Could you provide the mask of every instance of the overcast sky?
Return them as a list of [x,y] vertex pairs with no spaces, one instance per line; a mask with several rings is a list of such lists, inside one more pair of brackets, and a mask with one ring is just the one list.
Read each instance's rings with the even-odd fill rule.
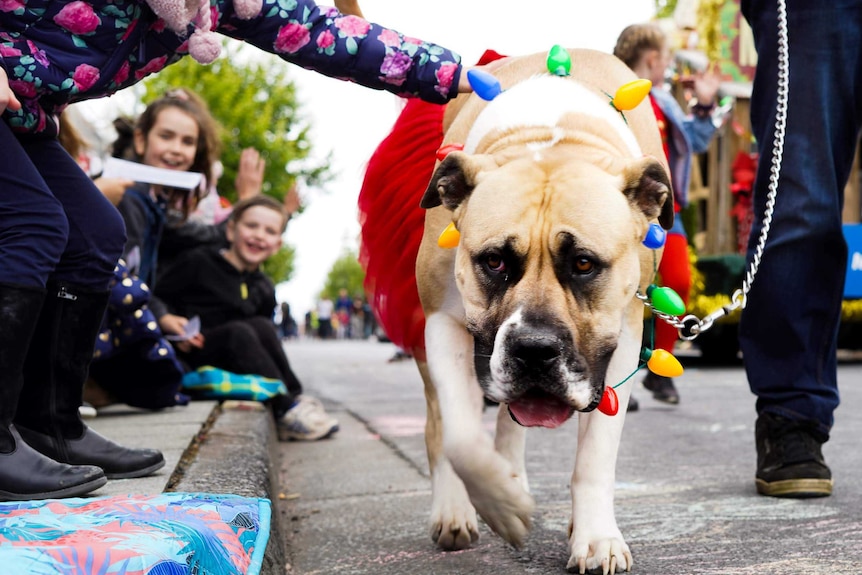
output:
[[[285,240],[297,249],[294,279],[278,286],[278,300],[290,302],[294,317],[301,322],[305,312],[312,308],[334,261],[347,249],[356,249],[359,231],[356,206],[365,164],[379,142],[386,136],[402,106],[400,99],[388,93],[333,79],[293,66],[289,74],[297,83],[299,99],[312,126],[311,135],[315,157],[323,158],[332,151],[333,171],[338,177],[326,186],[326,191],[305,189],[301,191],[306,210],[290,222]],[[487,48],[509,55],[545,52],[555,44],[612,51],[617,35],[626,25],[652,19],[655,7],[654,0],[619,0],[586,2],[581,0],[435,0],[427,2],[413,2],[401,0],[360,0],[365,18],[409,35],[442,45],[459,53],[466,64],[473,64]],[[95,113],[104,118],[113,117],[108,100],[114,100],[114,106],[121,105],[121,97],[101,100],[92,109],[109,111]]]

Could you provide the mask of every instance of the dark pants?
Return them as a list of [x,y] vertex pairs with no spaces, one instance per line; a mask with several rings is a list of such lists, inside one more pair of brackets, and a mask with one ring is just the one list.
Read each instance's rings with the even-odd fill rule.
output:
[[45,137],[19,136],[13,134],[5,122],[0,121],[0,283],[44,288],[49,278],[96,291],[106,290],[125,243],[124,223],[118,212],[55,139]]
[[[838,404],[836,345],[848,251],[842,233],[843,190],[851,168],[862,116],[862,0],[811,1],[787,0],[790,63],[787,125],[775,209],[763,257],[740,323],[740,342],[750,387],[757,396],[756,410],[813,422],[827,435],[833,423],[833,413]],[[755,221],[749,247],[749,261],[761,230],[772,162],[778,75],[778,29],[775,0],[744,0],[742,8],[753,29],[759,58],[751,105],[751,120],[761,153],[755,185]]]
[[281,380],[287,388],[288,396],[272,400],[272,408],[277,418],[284,414],[302,392],[302,386],[290,366],[274,324],[270,319],[261,316],[247,319],[232,321],[204,331],[205,344],[203,349],[195,349],[190,354],[179,353],[180,357],[192,368],[208,365],[238,374],[252,374]]

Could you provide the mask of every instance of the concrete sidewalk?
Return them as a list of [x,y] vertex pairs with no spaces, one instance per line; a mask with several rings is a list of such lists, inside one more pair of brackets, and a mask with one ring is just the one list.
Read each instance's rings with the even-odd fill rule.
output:
[[[532,531],[524,548],[514,549],[480,523],[481,537],[471,549],[449,553],[440,552],[429,537],[431,487],[423,436],[425,413],[422,380],[413,361],[389,362],[395,346],[373,342],[303,341],[287,343],[287,352],[307,393],[323,399],[329,412],[340,420],[341,429],[334,439],[321,442],[281,444],[281,485],[290,527],[287,546],[290,575],[554,575],[564,573],[567,559],[566,528],[571,512],[569,489],[577,430],[576,420],[555,429],[530,429],[527,439],[527,464],[531,490],[536,500]],[[696,357],[685,357],[686,374],[676,381],[682,403],[674,407],[654,401],[636,377],[633,384],[642,409],[627,416],[616,472],[616,519],[634,554],[633,575],[822,575],[862,573],[862,410],[862,362],[855,360],[838,366],[842,397],[831,439],[823,450],[837,481],[831,498],[795,500],[762,497],[755,494],[754,402],[741,364],[707,365]],[[488,410],[485,422],[490,428],[495,413]]]
[[105,436],[126,446],[154,448],[162,451],[166,460],[165,467],[147,478],[112,480],[90,496],[135,495],[154,495],[165,491],[233,494],[248,497],[263,497],[271,500],[273,509],[270,536],[261,575],[282,575],[284,571],[284,533],[280,522],[282,514],[278,512],[278,490],[276,474],[278,469],[277,437],[272,416],[260,403],[230,401],[220,405],[214,401],[194,401],[189,404],[155,412],[140,410],[121,405],[100,409],[97,418],[87,420],[88,425]]

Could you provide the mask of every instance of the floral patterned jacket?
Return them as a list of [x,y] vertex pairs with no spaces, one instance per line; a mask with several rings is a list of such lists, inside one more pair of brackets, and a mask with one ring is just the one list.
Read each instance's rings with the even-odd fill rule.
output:
[[[69,103],[114,93],[175,62],[188,53],[187,38],[172,32],[143,0],[0,0],[0,63],[24,108],[14,112],[6,109],[2,118],[18,133],[56,134],[55,116]],[[365,86],[443,104],[456,95],[461,72],[460,57],[446,48],[415,39],[354,16],[344,16],[334,8],[318,6],[310,0],[264,0],[261,13],[250,20],[241,20],[234,11],[233,0],[211,0],[213,31],[250,43],[285,60],[332,77],[353,81]]]

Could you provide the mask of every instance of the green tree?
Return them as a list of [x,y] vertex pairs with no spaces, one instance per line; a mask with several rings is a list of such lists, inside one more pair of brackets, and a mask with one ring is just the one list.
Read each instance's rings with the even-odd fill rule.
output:
[[210,65],[202,65],[188,57],[145,80],[142,99],[145,104],[159,97],[171,88],[186,87],[200,94],[222,127],[222,161],[225,173],[218,183],[218,193],[232,202],[236,200],[236,192],[233,188],[241,151],[247,147],[255,147],[266,161],[263,192],[280,200],[298,180],[308,187],[319,187],[332,179],[329,157],[317,164],[309,159],[312,146],[309,136],[309,125],[296,98],[296,88],[288,74],[290,65],[271,55],[261,54],[252,59],[249,48],[235,41],[225,42],[222,56]]
[[337,298],[339,290],[343,288],[347,290],[351,297],[364,293],[364,289],[363,284],[365,275],[355,252],[351,250],[347,250],[334,262],[329,272],[323,289],[320,295],[328,297],[334,301]]
[[276,284],[283,282],[289,281],[293,275],[295,258],[295,247],[288,245],[284,245],[279,251],[265,261],[262,267],[262,271]]
[[656,17],[660,19],[667,18],[672,16],[676,8],[677,0],[655,0],[656,10]]

